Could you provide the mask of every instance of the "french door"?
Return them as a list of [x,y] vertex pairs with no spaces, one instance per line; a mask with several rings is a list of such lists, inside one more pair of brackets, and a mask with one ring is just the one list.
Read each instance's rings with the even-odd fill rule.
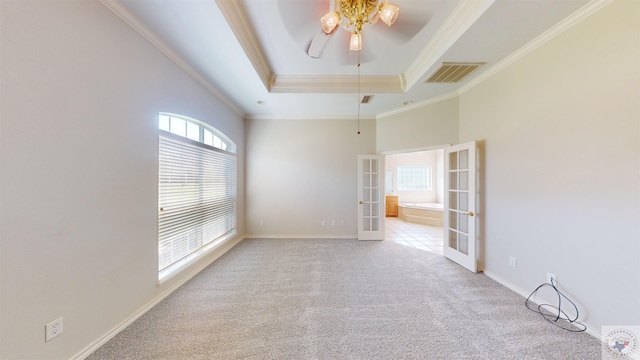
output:
[[477,214],[475,213],[476,191],[476,143],[473,141],[444,149],[444,158],[445,172],[444,181],[445,185],[444,202],[444,255],[454,261],[473,272],[477,272],[476,245],[476,222]]
[[380,155],[358,155],[358,240],[384,240],[384,186],[383,182],[384,162],[384,157]]

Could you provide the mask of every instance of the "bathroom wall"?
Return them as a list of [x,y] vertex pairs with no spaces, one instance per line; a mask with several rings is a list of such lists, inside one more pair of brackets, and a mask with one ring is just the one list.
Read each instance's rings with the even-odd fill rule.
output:
[[[408,202],[424,202],[431,203],[442,202],[443,182],[443,160],[442,158],[443,150],[433,150],[429,151],[421,151],[396,154],[386,155],[385,160],[385,171],[393,171],[393,193],[387,193],[387,195],[397,195],[399,203]],[[398,191],[398,166],[422,166],[431,168],[431,190],[427,191]]]

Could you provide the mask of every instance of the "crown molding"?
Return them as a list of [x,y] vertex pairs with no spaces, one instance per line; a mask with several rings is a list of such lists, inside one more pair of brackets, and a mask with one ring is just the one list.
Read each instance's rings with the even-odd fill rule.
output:
[[377,115],[377,119],[399,114],[408,111],[450,99],[463,94],[478,85],[487,80],[513,63],[572,27],[593,14],[597,12],[614,0],[593,0],[584,6],[524,46],[508,56],[467,83],[454,92],[446,94],[417,103],[409,107],[405,107]]
[[404,93],[402,82],[401,76],[360,76],[360,86],[358,86],[358,76],[273,76],[271,86],[271,93],[366,93],[370,92],[391,94],[396,93]]
[[[358,93],[357,76],[313,76],[279,75],[275,74],[270,66],[241,1],[233,0],[215,0],[230,27],[268,92],[273,93]],[[407,88],[405,74],[386,76],[361,76],[361,92],[392,93],[405,93]]]
[[[273,73],[240,1],[234,0],[215,0],[217,4],[260,78],[269,92],[279,93],[358,93],[357,76],[280,76]],[[362,76],[360,82],[360,93],[374,92],[378,93],[397,94],[406,93],[473,24],[496,0],[483,0],[481,1],[463,1],[459,4],[404,74],[389,76]],[[613,0],[593,0],[580,9],[498,63],[472,79],[456,91],[377,115],[373,119],[391,116],[450,99],[463,94],[501,71],[513,63],[593,14],[610,4]],[[355,119],[354,115],[308,116],[274,116],[270,115],[248,116],[234,103],[195,70],[182,58],[117,0],[100,0],[101,3],[153,45],[222,102],[239,115],[247,119],[326,119]],[[361,116],[361,119],[372,118]]]
[[101,3],[127,24],[141,35],[145,39],[159,50],[211,93],[236,113],[244,118],[244,112],[234,103],[225,96],[208,81],[203,77],[194,69],[180,56],[165,43],[152,31],[146,26],[117,0],[100,0]]
[[546,43],[574,26],[583,20],[610,4],[614,0],[593,0],[572,14],[531,41],[476,77],[458,89],[457,93],[461,95],[490,78],[518,60]]
[[480,17],[496,0],[483,0],[481,1],[461,1],[444,23],[410,66],[405,73],[404,76],[406,83],[404,88],[405,92],[418,82],[419,80],[439,59]]
[[[357,115],[351,114],[346,114],[344,115],[249,115],[245,116],[245,120],[298,120],[302,121],[307,120],[356,120],[358,119]],[[376,115],[360,115],[360,121],[376,120]]]
[[236,0],[215,0],[218,6],[245,53],[268,91],[271,91],[270,86],[273,72],[268,62],[257,37],[246,13],[240,1]]
[[420,108],[447,100],[458,97],[460,95],[455,91],[449,93],[432,98],[407,106],[384,113],[382,113],[376,116],[376,119],[379,119],[400,114],[409,111]]

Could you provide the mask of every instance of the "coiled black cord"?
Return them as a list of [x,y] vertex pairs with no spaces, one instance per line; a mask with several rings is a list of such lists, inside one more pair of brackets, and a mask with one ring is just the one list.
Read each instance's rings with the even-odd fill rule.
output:
[[[585,331],[587,327],[583,324],[576,321],[579,315],[577,306],[555,286],[553,278],[550,283],[543,283],[534,290],[525,301],[525,306],[530,310],[538,313],[549,322],[563,329],[573,332],[581,332]],[[541,288],[551,286],[558,296],[558,305],[556,306],[548,304],[541,304],[536,307],[533,307],[529,304],[536,304],[530,300]],[[567,313],[561,310],[562,298],[566,299],[573,307],[576,314],[574,318],[570,318]],[[548,310],[553,309],[554,311]]]

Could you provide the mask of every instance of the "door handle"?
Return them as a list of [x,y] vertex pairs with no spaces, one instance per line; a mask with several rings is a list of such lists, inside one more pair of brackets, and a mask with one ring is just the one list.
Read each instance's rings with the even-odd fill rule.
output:
[[472,217],[474,216],[474,213],[472,212],[468,212],[466,213],[462,213],[462,215],[466,215]]
[[359,204],[364,204],[364,202],[363,201],[359,201]]

